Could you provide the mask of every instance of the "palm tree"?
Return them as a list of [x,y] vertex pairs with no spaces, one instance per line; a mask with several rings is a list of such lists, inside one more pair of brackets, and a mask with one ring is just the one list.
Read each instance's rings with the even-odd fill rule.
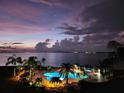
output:
[[27,59],[29,60],[25,60],[24,66],[29,66],[30,70],[29,71],[30,75],[30,79],[32,76],[32,69],[37,69],[38,65],[38,61],[39,62],[37,57],[36,56],[32,56]]
[[81,69],[79,64],[75,63],[77,64],[72,65],[73,71],[74,72],[79,76],[80,79],[81,77],[84,73],[85,72],[81,70],[83,69]]
[[45,62],[46,60],[47,59],[43,58],[42,58],[41,62],[42,60],[42,65],[45,66]]
[[23,62],[21,57],[17,57],[16,60],[17,63],[22,64]]
[[122,48],[122,44],[118,43],[120,42],[114,41],[109,41],[107,47],[113,51],[109,53],[108,57],[112,59],[110,60],[113,60],[115,62],[119,62],[119,55],[118,51],[120,48],[121,46]]
[[107,45],[108,48],[115,52],[117,52],[117,49],[123,45],[116,41],[109,41]]
[[100,73],[102,74],[103,78],[107,76],[110,76],[112,74],[113,70],[113,65],[114,63],[112,59],[108,58],[104,59],[103,61],[101,61],[99,65],[100,69]]
[[16,74],[16,67],[15,69],[16,63],[22,64],[23,62],[21,57],[17,57],[16,59],[15,55],[12,56],[7,59],[6,67],[7,66],[10,64],[13,64],[14,66],[14,77]]
[[60,77],[52,77],[52,80],[51,78],[50,82],[55,83],[55,82],[59,83],[63,83],[62,82],[59,78]]
[[68,84],[68,81],[69,73],[74,73],[72,69],[72,65],[69,63],[62,63],[61,67],[62,65],[62,67],[60,71],[60,76],[63,75],[65,76],[66,80],[66,84]]

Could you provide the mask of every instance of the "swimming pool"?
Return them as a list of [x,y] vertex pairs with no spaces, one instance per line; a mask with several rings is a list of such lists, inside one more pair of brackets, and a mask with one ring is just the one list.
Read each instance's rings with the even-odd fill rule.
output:
[[[61,77],[59,79],[62,80],[65,78],[65,75],[63,74],[60,76],[60,73],[58,72],[47,72],[43,74],[45,75],[43,76],[46,76],[48,81],[49,79],[50,81],[53,77]],[[68,78],[79,79],[79,78],[84,79],[85,79],[89,77],[86,75],[81,75],[79,76],[78,74],[74,73],[69,73]]]

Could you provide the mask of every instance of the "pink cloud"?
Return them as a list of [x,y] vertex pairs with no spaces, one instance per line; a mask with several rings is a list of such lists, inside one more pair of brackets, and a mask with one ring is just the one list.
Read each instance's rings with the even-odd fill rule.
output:
[[124,44],[124,31],[120,31],[122,32],[118,33],[118,36],[114,39],[118,41],[119,41]]
[[44,33],[48,31],[48,28],[44,27],[42,27],[35,25],[27,25],[18,23],[13,21],[7,20],[1,20],[0,25],[0,35],[15,35],[13,34],[18,35],[16,34],[20,35],[21,33],[21,35],[26,34],[37,34]]
[[77,0],[30,0],[31,2],[40,3],[38,4],[43,4],[47,5],[51,7],[51,6],[63,8],[71,10],[75,10],[76,8],[76,11],[78,7],[78,9],[85,5],[84,2],[85,4],[85,0],[80,0],[80,2]]
[[29,0],[33,2],[45,4],[49,6],[63,6],[63,0]]
[[[44,42],[46,40],[42,38],[27,38],[26,40],[25,38],[19,38],[19,39],[17,38],[17,39],[11,40],[9,36],[11,35],[6,36],[6,38],[8,38],[8,39],[5,40],[3,39],[4,40],[0,39],[1,41],[0,41],[0,44],[1,46],[12,46],[12,47],[16,47],[19,48],[20,47],[20,48],[29,48],[30,47],[30,48],[34,48],[38,42]],[[16,45],[12,43],[19,42],[24,44],[17,44]],[[50,42],[52,42],[50,41]],[[8,37],[9,37],[9,38]]]
[[18,3],[17,2],[13,3],[7,2],[9,3],[6,3],[2,5],[0,5],[0,9],[5,13],[11,16],[13,16],[21,19],[25,19],[35,22],[39,21],[39,16],[38,15],[43,13],[43,10],[32,6],[28,4],[24,4]]
[[34,48],[38,42],[42,41],[43,40],[29,39],[31,40],[27,40],[23,41],[25,40],[19,40],[25,44],[21,45],[16,45],[17,47],[21,47],[26,48],[27,47]]
[[124,38],[124,31],[122,31],[118,34],[119,36]]
[[[44,27],[39,26],[39,24],[36,24],[40,21],[39,18],[40,20],[39,14],[42,14],[43,12],[43,10],[39,8],[34,7],[29,4],[25,4],[17,2],[6,2],[5,4],[5,2],[2,4],[0,4],[0,12],[1,10],[3,14],[4,12],[4,15],[0,15],[0,35],[16,35],[31,34],[35,34],[44,33],[48,31],[47,27],[44,26]],[[27,20],[32,21],[28,24],[25,24],[26,21],[27,23]],[[32,23],[33,21],[33,25]],[[15,18],[17,19],[14,19]]]

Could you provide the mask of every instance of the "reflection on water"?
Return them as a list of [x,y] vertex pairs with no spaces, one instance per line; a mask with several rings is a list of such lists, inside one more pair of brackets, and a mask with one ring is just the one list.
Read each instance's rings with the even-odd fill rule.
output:
[[8,57],[14,55],[12,54],[16,54],[16,56],[21,57],[24,59],[26,59],[30,56],[37,56],[40,61],[43,57],[46,58],[46,65],[58,66],[62,63],[67,63],[65,62],[70,63],[77,63],[81,65],[90,64],[94,65],[96,64],[101,60],[107,57],[107,53],[100,53],[92,54],[76,53],[1,53],[0,56],[0,66],[4,66],[6,62]]

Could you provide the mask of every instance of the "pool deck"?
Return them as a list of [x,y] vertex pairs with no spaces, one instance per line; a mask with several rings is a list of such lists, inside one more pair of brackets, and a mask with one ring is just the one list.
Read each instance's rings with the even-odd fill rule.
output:
[[[105,77],[104,79],[103,76],[101,74],[97,73],[93,74],[95,73],[88,73],[89,77],[90,78],[84,79],[84,80],[88,82],[92,82],[97,83],[106,82],[109,80]],[[45,71],[47,70],[41,71],[39,70],[35,71],[35,75],[32,77],[32,81],[35,82],[36,78],[42,78],[44,80],[50,81],[46,79],[47,77],[43,75],[45,72],[51,72],[55,71],[59,72],[59,69],[55,69],[57,70]],[[68,81],[71,85],[71,83],[76,83],[80,80],[82,79],[77,79],[69,78]],[[63,82],[66,82],[66,79],[64,79]]]

